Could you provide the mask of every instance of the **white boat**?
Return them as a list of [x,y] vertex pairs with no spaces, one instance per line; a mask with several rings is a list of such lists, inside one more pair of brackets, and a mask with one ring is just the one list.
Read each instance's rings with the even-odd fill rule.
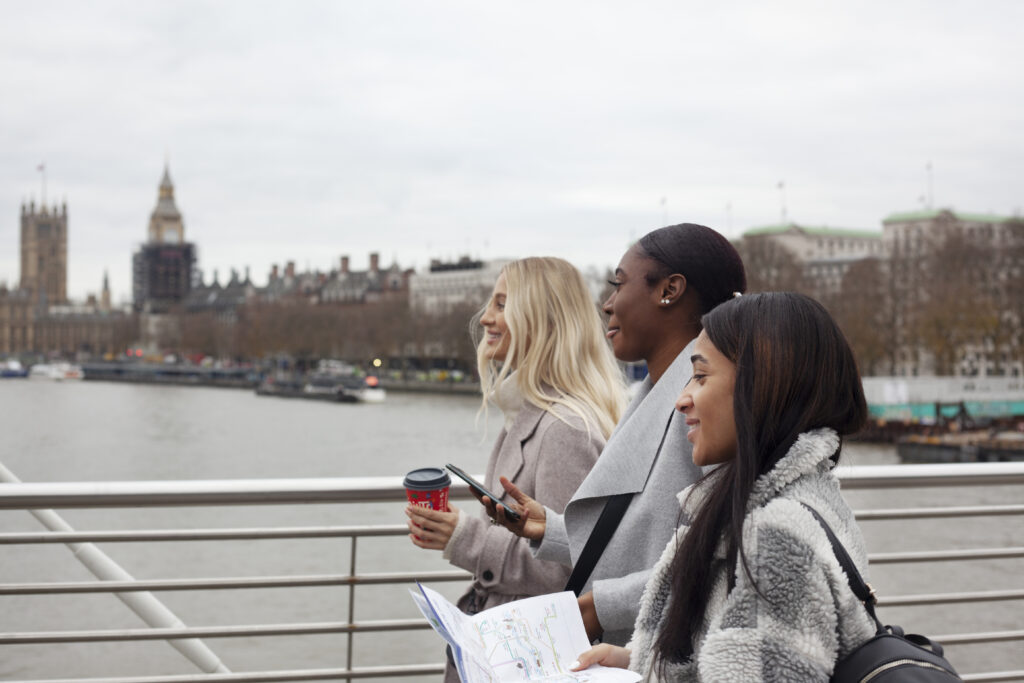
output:
[[27,376],[27,371],[18,360],[14,359],[4,361],[0,361],[0,378],[23,378]]
[[44,379],[60,381],[69,380],[80,380],[84,378],[84,374],[81,366],[76,365],[65,362],[59,362],[50,364],[37,364],[32,366],[29,372],[29,378],[34,379]]

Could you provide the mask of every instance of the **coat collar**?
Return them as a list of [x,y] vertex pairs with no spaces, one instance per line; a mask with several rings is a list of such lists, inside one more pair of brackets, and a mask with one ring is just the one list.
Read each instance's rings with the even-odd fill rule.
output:
[[[777,496],[788,486],[802,477],[815,472],[828,472],[834,467],[831,457],[839,447],[840,441],[838,434],[830,428],[820,428],[800,434],[789,450],[770,471],[760,476],[754,484],[747,506],[748,511],[764,505]],[[677,495],[686,518],[691,518],[707,496],[711,481],[695,483]]]
[[609,439],[595,467],[600,470],[600,476],[588,476],[574,496],[574,500],[615,495],[622,493],[635,493],[643,490],[660,450],[664,437],[674,413],[675,400],[692,374],[690,358],[693,347],[692,341],[678,355],[656,384],[652,384],[649,377],[644,380],[640,390],[627,408],[622,419]]

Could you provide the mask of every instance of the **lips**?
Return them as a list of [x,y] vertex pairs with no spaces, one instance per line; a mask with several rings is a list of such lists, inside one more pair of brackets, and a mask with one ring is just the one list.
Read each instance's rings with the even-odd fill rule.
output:
[[619,328],[615,327],[610,327],[606,333],[606,338],[610,339],[617,335]]
[[694,442],[695,436],[699,428],[699,420],[693,419],[687,419],[685,423],[689,428],[687,432],[686,438],[692,443]]

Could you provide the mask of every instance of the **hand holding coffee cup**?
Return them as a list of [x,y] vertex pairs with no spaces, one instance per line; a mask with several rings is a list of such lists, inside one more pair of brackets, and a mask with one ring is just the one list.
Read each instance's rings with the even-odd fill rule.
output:
[[447,472],[439,468],[422,468],[408,473],[404,481],[408,502],[405,513],[409,519],[410,540],[416,545],[423,548],[443,550],[451,537],[458,522],[458,510],[448,503],[451,482]]

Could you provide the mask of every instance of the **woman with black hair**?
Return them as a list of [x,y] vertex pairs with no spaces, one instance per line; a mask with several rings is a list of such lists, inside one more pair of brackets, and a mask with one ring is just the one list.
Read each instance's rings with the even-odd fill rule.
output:
[[[694,224],[679,224],[649,232],[624,254],[614,273],[613,292],[602,308],[609,317],[607,335],[618,360],[646,362],[649,373],[620,420],[595,465],[561,514],[526,495],[505,478],[506,499],[515,499],[528,513],[519,524],[506,521],[502,509],[488,504],[488,513],[516,534],[529,538],[536,558],[574,567],[570,584],[577,593],[588,636],[621,645],[629,641],[641,596],[652,568],[676,527],[676,495],[703,475],[690,459],[683,416],[674,410],[675,399],[689,379],[691,347],[701,329],[700,316],[746,288],[743,263],[728,239],[710,228]],[[607,524],[613,517],[619,526]]]
[[867,419],[867,408],[854,357],[840,330],[820,303],[797,293],[764,293],[733,299],[706,315],[692,355],[693,376],[676,403],[686,420],[694,464],[718,466],[680,496],[682,525],[667,546],[645,589],[632,640],[625,648],[601,644],[579,657],[577,670],[597,663],[634,669],[650,681],[828,681],[836,661],[875,635],[875,625],[849,586],[826,534],[805,505],[817,511],[829,524],[865,576],[867,565],[863,539],[833,472],[841,451],[841,437],[858,431]]

